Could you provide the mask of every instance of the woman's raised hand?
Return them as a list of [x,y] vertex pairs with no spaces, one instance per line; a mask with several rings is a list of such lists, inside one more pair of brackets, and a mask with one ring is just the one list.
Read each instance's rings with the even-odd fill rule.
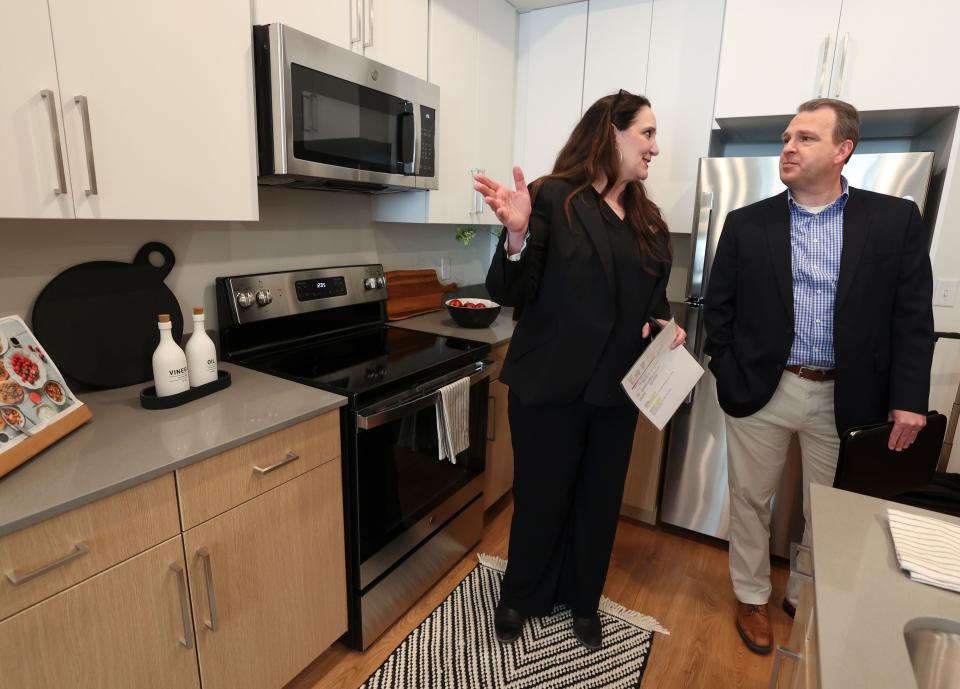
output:
[[513,236],[520,237],[526,232],[532,209],[531,200],[521,167],[515,166],[513,170],[515,189],[511,189],[481,174],[475,176],[475,189],[482,194],[486,203],[493,211],[498,219]]

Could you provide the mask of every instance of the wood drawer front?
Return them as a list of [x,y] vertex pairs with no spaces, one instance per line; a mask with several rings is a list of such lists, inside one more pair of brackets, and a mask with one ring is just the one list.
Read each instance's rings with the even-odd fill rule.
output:
[[[7,617],[178,534],[180,527],[174,478],[171,473],[0,538],[0,620]],[[12,579],[23,581],[14,585]],[[61,561],[59,565],[47,567]]]
[[184,635],[185,624],[181,600],[185,600],[186,590],[179,591],[184,564],[182,540],[179,535],[0,623],[0,685],[12,689],[199,689],[196,651],[180,642],[193,637]]
[[[181,513],[184,531],[197,525],[340,455],[339,409],[258,439],[177,471]],[[283,463],[288,458],[296,455],[296,459]],[[274,469],[269,468],[281,464]]]
[[492,347],[489,357],[494,363],[491,372],[491,380],[495,380],[499,379],[500,372],[502,368],[504,360],[509,345],[509,341]]

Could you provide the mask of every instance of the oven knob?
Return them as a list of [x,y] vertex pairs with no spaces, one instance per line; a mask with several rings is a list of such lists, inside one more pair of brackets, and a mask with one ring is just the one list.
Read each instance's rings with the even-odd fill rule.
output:
[[365,289],[369,290],[376,289],[378,285],[377,284],[377,279],[373,277],[369,277],[364,280],[364,285]]
[[265,289],[261,289],[257,291],[255,296],[257,304],[260,306],[266,306],[272,302],[272,296],[269,290]]
[[383,276],[378,276],[376,279],[376,283],[379,288],[385,288],[386,286],[386,278]]
[[236,301],[239,307],[243,309],[246,309],[253,305],[255,298],[253,292],[249,291],[245,291],[236,293]]

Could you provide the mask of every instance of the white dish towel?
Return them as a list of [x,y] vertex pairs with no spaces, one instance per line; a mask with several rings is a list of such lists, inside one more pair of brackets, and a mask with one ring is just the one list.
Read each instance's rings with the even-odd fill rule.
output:
[[960,592],[960,526],[938,519],[894,509],[888,507],[887,515],[900,567],[908,572],[912,580],[954,591]]
[[470,380],[468,376],[438,389],[436,412],[438,439],[438,451],[440,461],[447,458],[455,464],[457,455],[469,447],[469,420]]

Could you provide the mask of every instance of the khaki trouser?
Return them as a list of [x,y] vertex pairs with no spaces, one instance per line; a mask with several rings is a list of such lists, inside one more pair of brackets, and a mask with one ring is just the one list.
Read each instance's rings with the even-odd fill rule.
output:
[[[769,549],[771,502],[780,480],[792,434],[798,433],[802,457],[804,530],[802,543],[809,547],[811,543],[809,503],[810,483],[832,485],[836,468],[840,441],[836,430],[834,416],[834,381],[810,381],[784,371],[774,396],[763,409],[745,418],[726,417],[730,503],[730,533],[729,562],[734,591],[738,600],[748,604],[765,604],[771,594]],[[799,583],[792,574],[787,590],[787,598],[796,605]]]

